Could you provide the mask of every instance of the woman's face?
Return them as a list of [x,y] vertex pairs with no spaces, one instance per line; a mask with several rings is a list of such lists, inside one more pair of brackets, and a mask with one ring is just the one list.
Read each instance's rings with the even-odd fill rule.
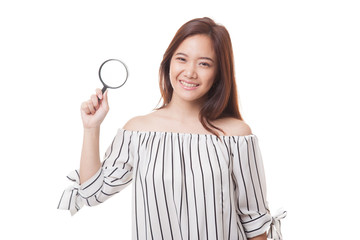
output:
[[187,101],[194,101],[199,100],[204,97],[211,87],[215,79],[217,71],[217,61],[211,38],[206,35],[198,34],[189,37],[184,40],[173,54],[170,64],[170,78],[171,84],[174,90],[173,95],[175,94],[179,97]]

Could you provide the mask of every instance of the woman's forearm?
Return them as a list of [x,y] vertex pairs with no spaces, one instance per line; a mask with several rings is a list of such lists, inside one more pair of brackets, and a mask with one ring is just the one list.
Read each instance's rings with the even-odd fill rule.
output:
[[267,240],[267,236],[266,232],[261,235],[257,236],[253,238],[249,238],[248,240]]
[[96,128],[84,128],[83,141],[80,164],[80,182],[81,184],[86,181],[91,177],[98,171],[101,166],[99,151],[99,143],[100,127]]

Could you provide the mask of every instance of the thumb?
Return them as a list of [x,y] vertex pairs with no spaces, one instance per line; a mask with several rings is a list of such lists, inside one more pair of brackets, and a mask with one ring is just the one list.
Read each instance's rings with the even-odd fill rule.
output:
[[103,99],[102,104],[104,104],[104,106],[107,110],[109,108],[108,101],[108,91],[107,89],[103,95]]

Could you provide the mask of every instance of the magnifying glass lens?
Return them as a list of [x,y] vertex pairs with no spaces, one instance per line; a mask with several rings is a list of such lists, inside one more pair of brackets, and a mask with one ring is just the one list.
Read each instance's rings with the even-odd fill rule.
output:
[[122,62],[118,61],[109,61],[101,67],[101,78],[104,83],[109,87],[114,88],[116,88],[122,85],[126,81],[127,77],[127,70],[125,66]]

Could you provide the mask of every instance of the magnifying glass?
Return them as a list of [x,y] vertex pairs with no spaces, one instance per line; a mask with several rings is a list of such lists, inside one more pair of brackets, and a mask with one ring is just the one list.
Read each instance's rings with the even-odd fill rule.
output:
[[103,85],[102,91],[103,95],[107,88],[109,88],[114,89],[119,88],[125,84],[128,78],[129,72],[128,74],[128,69],[124,62],[118,59],[109,59],[104,62],[101,65],[99,69],[99,78]]

